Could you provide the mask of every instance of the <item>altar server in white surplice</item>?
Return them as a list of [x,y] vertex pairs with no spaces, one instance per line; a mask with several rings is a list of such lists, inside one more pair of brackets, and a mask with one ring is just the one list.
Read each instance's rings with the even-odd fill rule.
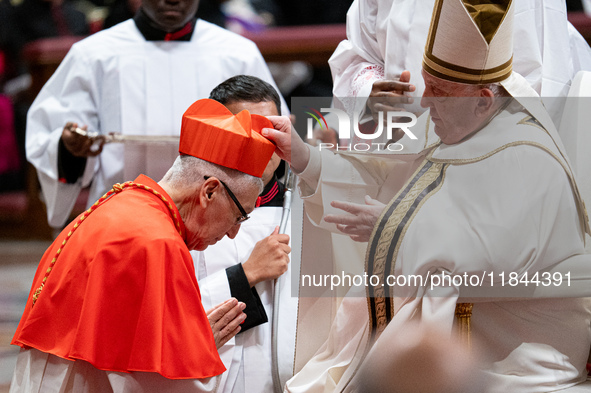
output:
[[[511,273],[530,278],[567,261],[576,259],[591,262],[584,252],[585,234],[591,233],[585,208],[573,173],[554,124],[537,95],[524,78],[512,71],[513,0],[485,3],[480,1],[437,0],[421,68],[426,90],[420,104],[429,109],[412,129],[418,139],[412,141],[407,135],[398,141],[406,148],[399,153],[336,154],[311,148],[294,137],[291,144],[284,142],[291,131],[286,119],[272,119],[278,131],[264,130],[291,159],[292,168],[300,175],[300,189],[310,221],[327,228],[336,223],[337,229],[359,241],[368,241],[363,272],[380,280],[357,289],[357,297],[344,298],[336,315],[327,340],[305,366],[287,383],[286,392],[363,392],[359,370],[388,353],[395,357],[394,337],[412,322],[433,330],[440,337],[460,336],[461,342],[474,342],[487,385],[472,387],[479,391],[530,393],[562,390],[586,381],[585,367],[591,341],[591,304],[588,298],[526,299],[507,299],[507,286],[493,298],[482,295],[474,281],[465,286],[447,280],[431,286],[430,276],[493,276],[493,288],[499,288]],[[391,277],[412,277],[419,277],[418,284],[392,285]],[[514,293],[514,297],[533,297],[536,283],[525,291]],[[315,331],[314,326],[298,326],[298,338]],[[559,290],[569,289],[566,281]]]
[[194,16],[198,6],[198,0],[183,0],[173,3],[145,0],[135,17],[74,44],[60,66],[43,88],[29,110],[27,122],[26,149],[27,158],[36,168],[46,204],[49,224],[53,227],[62,227],[68,218],[81,189],[90,185],[89,205],[93,203],[117,182],[134,179],[140,172],[158,180],[171,165],[177,153],[175,142],[165,145],[109,144],[100,149],[100,136],[96,142],[71,131],[77,126],[105,135],[111,132],[138,135],[158,135],[179,136],[181,114],[195,100],[207,97],[213,87],[230,77],[240,74],[254,75],[273,84],[271,75],[259,51],[253,42],[202,20],[196,20]]
[[[291,220],[287,221],[286,234],[278,234],[277,230],[282,218],[285,186],[276,178],[275,172],[280,162],[278,156],[274,154],[262,177],[265,187],[259,198],[259,205],[250,215],[250,219],[242,224],[240,232],[234,239],[223,239],[217,244],[202,252],[193,252],[204,308],[218,303],[218,299],[235,297],[246,304],[245,312],[247,317],[239,334],[222,347],[219,352],[227,370],[222,376],[218,392],[230,393],[273,392],[272,365],[272,318],[274,313],[278,313],[277,346],[277,356],[280,380],[284,383],[292,376],[295,342],[295,334],[298,299],[292,296],[291,285],[291,265],[289,261],[291,226]],[[246,108],[250,113],[276,117],[280,112],[280,99],[274,87],[257,78],[241,75],[229,79],[216,87],[209,97],[222,103],[234,114]],[[275,296],[279,296],[279,310],[273,309]],[[278,279],[278,287],[274,286],[274,279]],[[279,288],[279,292],[275,294],[275,288]]]

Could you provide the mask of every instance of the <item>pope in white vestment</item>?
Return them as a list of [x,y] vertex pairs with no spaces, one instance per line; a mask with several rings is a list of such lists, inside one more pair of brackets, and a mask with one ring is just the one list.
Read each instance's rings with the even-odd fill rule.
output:
[[59,227],[65,223],[82,188],[90,185],[89,205],[93,203],[115,183],[135,178],[140,172],[158,180],[175,159],[177,145],[153,145],[107,144],[99,156],[87,158],[80,177],[71,182],[64,181],[58,170],[58,154],[62,131],[67,122],[76,122],[79,126],[88,125],[88,131],[105,135],[111,132],[133,135],[179,135],[181,114],[194,101],[208,96],[212,88],[229,77],[239,74],[254,75],[274,85],[273,79],[256,45],[250,40],[198,19],[188,41],[170,41],[147,39],[134,20],[128,20],[74,44],[60,66],[43,88],[29,110],[27,122],[26,150],[27,158],[37,170],[47,210],[49,225]]
[[[420,164],[437,166],[437,175],[432,180],[436,190],[423,201],[419,199],[411,202],[421,206],[416,214],[408,213],[409,224],[400,228],[405,232],[402,240],[380,240],[397,248],[393,270],[381,274],[403,275],[472,274],[493,274],[498,287],[501,274],[543,271],[570,257],[585,252],[577,200],[571,192],[572,185],[562,163],[554,157],[560,155],[552,140],[528,113],[514,103],[471,138],[457,145],[437,145],[430,159]],[[546,392],[568,387],[586,379],[585,366],[591,342],[590,322],[591,302],[579,299],[537,300],[489,302],[484,297],[473,305],[472,332],[485,356],[485,368],[491,370],[496,392]],[[346,388],[362,358],[371,328],[367,321],[372,319],[365,298],[345,298],[341,305],[327,341],[312,359],[288,384],[287,392],[310,392],[341,391]],[[310,219],[320,222],[331,201],[360,191],[386,203],[396,189],[380,186],[399,182],[388,178],[389,170],[396,171],[396,165],[407,165],[404,161],[390,162],[385,158],[335,156],[328,152],[321,157],[322,178],[315,190],[331,188],[330,193],[303,195],[308,211],[321,212]],[[396,329],[412,320],[437,325],[440,330],[451,334],[456,303],[462,292],[458,287],[408,289],[395,287],[391,320],[376,346],[387,345],[387,334],[396,334]],[[350,178],[375,180],[362,189],[345,182]],[[424,127],[429,116],[424,116],[417,127]],[[311,161],[318,159],[316,150],[311,150]],[[430,123],[430,137],[438,142]],[[410,141],[402,140],[402,144],[410,145]]]
[[[590,233],[584,205],[562,144],[551,119],[524,78],[512,72],[510,43],[512,2],[506,1],[506,15],[498,21],[499,27],[488,41],[482,39],[464,0],[436,1],[436,23],[426,47],[423,67],[428,78],[468,85],[498,83],[516,99],[501,106],[491,119],[459,141],[443,142],[435,132],[445,114],[427,112],[413,129],[419,140],[401,139],[406,154],[370,154],[362,155],[323,153],[311,148],[307,167],[300,175],[300,188],[310,220],[326,228],[325,216],[334,200],[362,203],[365,194],[387,204],[376,223],[368,244],[365,273],[379,276],[382,284],[389,277],[417,275],[425,279],[425,284],[414,286],[368,286],[367,293],[361,287],[361,297],[344,298],[337,313],[327,341],[286,387],[287,392],[357,392],[362,388],[357,371],[376,348],[388,348],[389,339],[410,322],[418,322],[435,328],[444,335],[457,334],[457,305],[466,294],[466,287],[448,284],[432,287],[427,284],[428,277],[445,274],[491,275],[498,287],[504,274],[517,273],[520,277],[545,271],[574,256],[584,255],[585,233]],[[568,388],[587,379],[585,366],[591,342],[591,301],[579,298],[508,300],[472,297],[471,334],[483,356],[479,365],[490,380],[481,390],[500,392],[550,392]],[[454,97],[430,95],[430,99],[441,103]]]

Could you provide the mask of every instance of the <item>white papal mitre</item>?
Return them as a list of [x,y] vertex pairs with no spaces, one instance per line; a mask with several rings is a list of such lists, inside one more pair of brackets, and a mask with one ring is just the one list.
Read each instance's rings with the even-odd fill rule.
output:
[[426,72],[439,78],[456,82],[472,84],[484,84],[503,81],[511,75],[512,69],[513,47],[513,0],[436,0],[427,41],[423,58],[423,67]]

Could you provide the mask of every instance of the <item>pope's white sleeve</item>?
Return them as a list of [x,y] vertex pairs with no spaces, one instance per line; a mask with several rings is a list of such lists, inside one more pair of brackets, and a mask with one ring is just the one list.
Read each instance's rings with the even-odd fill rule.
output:
[[65,184],[58,181],[58,147],[63,128],[67,122],[77,122],[79,126],[88,125],[88,130],[99,131],[99,123],[96,105],[99,88],[95,74],[97,73],[88,60],[74,45],[53,75],[42,89],[28,112],[26,132],[26,154],[28,161],[32,163],[37,170],[47,208],[48,220],[51,226],[58,227],[64,224],[69,215],[81,188],[90,184],[98,165],[96,158],[87,158],[85,175],[74,184]]
[[369,195],[374,199],[377,195],[381,184],[384,180],[372,165],[364,165],[357,161],[354,157],[337,154],[326,150],[319,152],[314,148],[310,147],[310,160],[305,170],[299,175],[300,179],[298,186],[308,216],[314,224],[328,230],[339,233],[335,225],[326,223],[322,218],[327,214],[342,214],[341,210],[334,208],[330,205],[332,201],[337,200],[363,204],[365,195]]
[[306,145],[309,151],[309,159],[306,167],[301,173],[297,173],[299,180],[300,193],[303,198],[314,194],[317,190],[321,172],[321,161],[320,152],[315,148],[309,145]]

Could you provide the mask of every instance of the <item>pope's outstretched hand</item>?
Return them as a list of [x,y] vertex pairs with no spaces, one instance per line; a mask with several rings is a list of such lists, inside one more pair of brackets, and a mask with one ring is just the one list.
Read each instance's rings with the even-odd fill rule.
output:
[[329,223],[337,224],[337,229],[343,233],[350,236],[352,240],[360,242],[365,242],[369,241],[372,232],[385,206],[384,204],[366,195],[365,200],[366,205],[339,201],[332,201],[331,206],[342,210],[350,214],[330,214],[325,216],[324,220]]
[[269,116],[268,119],[273,123],[274,129],[266,128],[262,130],[262,135],[274,142],[277,146],[277,153],[280,158],[288,162],[296,173],[301,173],[307,166],[309,159],[309,154],[308,145],[306,145],[293,127],[290,118],[286,116]]

